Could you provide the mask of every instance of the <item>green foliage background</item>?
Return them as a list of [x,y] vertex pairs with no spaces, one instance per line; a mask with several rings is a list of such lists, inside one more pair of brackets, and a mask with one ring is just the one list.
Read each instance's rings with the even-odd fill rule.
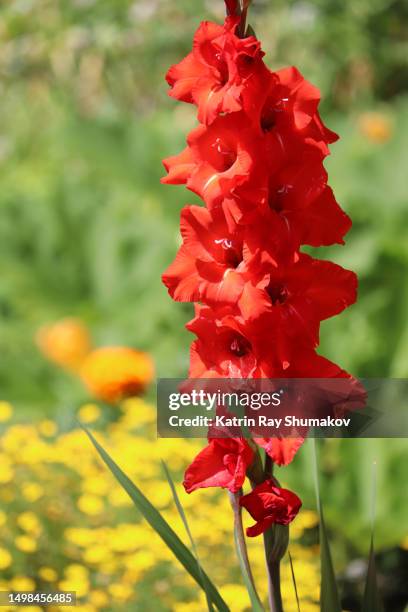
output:
[[[23,415],[69,413],[85,399],[84,391],[75,381],[44,361],[32,342],[39,325],[69,315],[80,316],[89,324],[96,344],[121,343],[151,351],[160,376],[182,376],[187,370],[189,336],[182,326],[191,317],[192,307],[173,303],[160,283],[160,275],[176,253],[178,242],[178,215],[182,206],[196,199],[183,189],[160,186],[161,158],[179,151],[194,120],[194,111],[167,98],[163,73],[189,50],[193,33],[201,18],[222,19],[223,1],[97,0],[16,0],[2,4],[0,16],[0,102],[0,390],[2,397],[15,403]],[[355,221],[345,247],[319,250],[319,254],[357,271],[360,279],[360,300],[344,314],[322,325],[321,352],[358,376],[408,376],[408,201],[406,181],[408,126],[408,5],[402,0],[309,0],[254,0],[250,21],[263,42],[272,68],[294,63],[323,91],[323,119],[342,136],[327,164],[332,185],[342,206]],[[400,500],[405,481],[402,467],[406,451],[405,442],[327,444],[322,468],[326,477],[327,519],[361,550],[366,545],[369,526],[369,477],[374,454],[379,464],[378,541],[386,547],[402,539],[404,508]],[[373,143],[358,129],[361,112],[376,110],[388,117],[393,127],[390,139],[383,144]],[[290,481],[300,486],[310,467],[305,453],[288,471]],[[343,516],[352,506],[354,516],[344,523]],[[305,497],[312,504],[312,485]]]

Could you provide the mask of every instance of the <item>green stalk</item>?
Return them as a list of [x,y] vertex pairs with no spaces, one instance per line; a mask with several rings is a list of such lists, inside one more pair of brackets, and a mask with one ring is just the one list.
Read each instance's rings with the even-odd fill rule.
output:
[[242,494],[242,490],[236,494],[229,492],[229,497],[234,516],[234,534],[236,549],[240,564],[242,574],[254,612],[263,612],[264,610],[256,589],[255,584],[250,565],[247,550],[244,532],[242,522],[242,514],[241,507],[239,504],[239,499]]
[[[283,612],[283,608],[280,584],[280,561],[286,551],[288,540],[288,527],[281,525],[275,525],[264,532],[264,545],[266,564],[268,576],[268,593],[269,607],[271,612]],[[265,464],[264,475],[267,480],[273,477],[273,463],[271,458],[266,453],[265,458]]]

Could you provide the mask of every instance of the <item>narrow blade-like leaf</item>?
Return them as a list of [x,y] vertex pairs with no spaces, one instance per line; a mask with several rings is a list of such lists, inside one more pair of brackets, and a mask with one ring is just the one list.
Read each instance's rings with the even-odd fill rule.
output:
[[317,505],[319,516],[319,530],[320,544],[321,566],[321,579],[320,608],[321,612],[341,612],[341,607],[331,555],[320,495],[318,473],[316,450],[316,444],[314,438],[311,441],[312,448],[314,469],[316,493]]
[[[204,584],[195,558],[167,522],[140,490],[126,475],[96,440],[93,436],[87,429],[83,427],[100,456],[117,480],[128,494],[138,509],[147,521],[163,540],[183,566],[199,585],[204,590]],[[205,573],[203,572],[207,586],[211,595],[211,599],[220,612],[231,612],[216,588]]]
[[365,586],[362,609],[362,612],[383,612],[383,607],[378,590],[375,557],[373,537],[372,535],[371,541],[368,566]]
[[214,610],[211,600],[211,595],[209,591],[207,583],[199,561],[198,552],[188,523],[187,518],[177,493],[171,474],[163,460],[162,461],[162,465],[173,496],[174,501],[185,528],[190,541],[193,552],[197,561],[197,566],[201,576],[202,582],[204,586],[206,597],[208,610],[211,612]]
[[367,573],[364,592],[362,608],[362,612],[383,612],[383,605],[378,590],[374,543],[374,534],[376,507],[377,481],[377,465],[375,461],[373,464],[372,481],[372,490],[371,511],[372,515],[371,534],[371,539]]
[[292,580],[293,582],[296,599],[297,604],[298,612],[301,612],[300,608],[300,604],[298,594],[297,586],[294,569],[292,558],[289,549],[288,551],[288,555],[290,564]]

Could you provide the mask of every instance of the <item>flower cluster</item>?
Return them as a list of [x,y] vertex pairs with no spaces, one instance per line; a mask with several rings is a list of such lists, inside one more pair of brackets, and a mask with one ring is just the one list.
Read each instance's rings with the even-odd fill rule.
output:
[[86,388],[95,398],[112,404],[116,404],[126,398],[142,394],[154,378],[154,364],[150,354],[125,346],[107,346],[94,348],[89,331],[84,322],[79,319],[69,317],[41,327],[36,335],[36,342],[40,350],[47,359],[79,376]]
[[[184,184],[204,201],[205,207],[187,206],[181,211],[181,231],[183,242],[175,259],[162,277],[172,298],[180,302],[196,302],[196,316],[186,327],[197,336],[191,347],[190,378],[304,378],[349,377],[339,367],[316,353],[321,321],[338,314],[356,300],[357,280],[355,274],[331,262],[316,259],[301,252],[301,245],[321,246],[341,243],[352,222],[335,200],[323,163],[337,135],[325,127],[318,112],[320,92],[293,67],[273,72],[265,65],[260,43],[253,35],[242,35],[241,17],[235,14],[235,2],[227,2],[228,15],[223,26],[204,21],[195,34],[192,52],[167,73],[171,97],[197,106],[199,125],[188,135],[186,148],[179,154],[163,160],[168,175],[161,181],[171,184]],[[242,439],[210,439],[209,444],[196,458],[186,472],[185,485],[187,491],[210,486],[226,487],[233,492],[239,491],[255,457],[255,442]],[[294,494],[276,486],[276,481],[267,479],[240,500],[258,522],[247,535],[258,535],[273,522],[287,524],[295,517],[301,502]],[[289,464],[299,447],[302,439],[257,439],[276,464]]]

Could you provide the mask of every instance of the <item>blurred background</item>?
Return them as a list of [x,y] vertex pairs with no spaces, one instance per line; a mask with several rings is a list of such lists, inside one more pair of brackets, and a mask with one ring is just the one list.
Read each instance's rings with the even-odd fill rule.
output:
[[[1,450],[0,576],[4,587],[80,584],[82,610],[143,610],[154,595],[158,610],[203,610],[194,588],[160,545],[149,549],[155,536],[133,524],[134,512],[118,492],[105,496],[112,485],[77,426],[76,418],[97,428],[135,480],[144,486],[177,523],[159,466],[159,457],[164,457],[179,476],[201,444],[155,442],[153,387],[140,399],[118,405],[116,397],[82,385],[76,364],[91,346],[126,346],[140,350],[140,380],[133,391],[140,395],[152,378],[151,361],[159,377],[183,376],[187,372],[190,337],[183,327],[192,314],[191,306],[172,303],[159,279],[179,245],[178,222],[180,208],[197,200],[183,188],[160,186],[161,158],[178,152],[195,120],[194,109],[166,97],[165,71],[189,51],[194,31],[202,19],[223,20],[223,0],[103,0],[13,0],[0,8],[0,401]],[[359,377],[408,377],[408,203],[406,172],[408,157],[408,4],[402,0],[254,0],[249,20],[262,42],[272,69],[294,64],[322,91],[322,114],[325,122],[341,136],[326,164],[337,199],[355,222],[344,247],[320,249],[318,253],[358,272],[360,283],[359,301],[341,315],[322,324],[321,353]],[[319,451],[323,496],[334,545],[335,564],[342,581],[344,610],[357,610],[371,526],[373,460],[377,464],[376,540],[381,586],[389,611],[403,611],[407,598],[406,462],[407,441],[329,441]],[[211,558],[233,610],[246,610],[248,603],[237,582],[237,567],[231,563],[228,507],[215,492],[185,498],[186,505],[202,504],[203,516],[192,523],[204,560]],[[304,610],[316,610],[318,578],[316,521],[309,448],[305,448],[280,477],[303,496],[307,512],[295,535],[299,580],[304,583]],[[213,536],[208,535],[217,503],[225,511]],[[288,581],[287,610],[296,604]],[[97,378],[107,366],[96,364]]]

